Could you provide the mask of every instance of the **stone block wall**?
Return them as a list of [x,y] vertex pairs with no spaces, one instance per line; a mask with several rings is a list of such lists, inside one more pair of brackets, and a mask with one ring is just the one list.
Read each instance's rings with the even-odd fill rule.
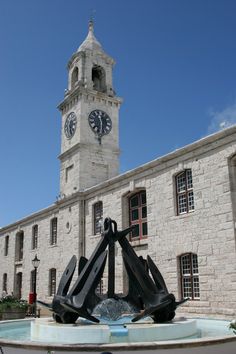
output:
[[[25,218],[0,230],[0,292],[4,272],[8,274],[8,293],[14,291],[15,272],[16,268],[23,273],[22,297],[27,299],[30,288],[30,273],[33,268],[31,262],[36,253],[41,261],[38,271],[38,298],[50,300],[48,296],[49,268],[57,268],[57,284],[72,255],[90,257],[101,236],[93,234],[93,205],[99,201],[103,201],[103,216],[117,220],[118,229],[123,229],[129,226],[129,216],[128,197],[137,191],[146,190],[147,204],[148,238],[131,242],[138,255],[145,257],[149,254],[162,272],[169,290],[179,299],[181,294],[179,256],[185,253],[196,253],[198,258],[200,289],[200,299],[188,302],[177,311],[193,316],[235,317],[236,313],[235,212],[234,182],[236,164],[230,162],[236,151],[236,128],[231,129],[195,143],[173,153],[83,191],[65,198],[48,208]],[[175,182],[175,175],[186,169],[192,170],[195,211],[177,216]],[[120,247],[117,243],[116,252],[116,292],[121,292],[126,284],[126,280]],[[24,255],[22,264],[15,264],[15,244],[16,234],[24,231]],[[50,220],[54,217],[58,217],[58,241],[56,246],[50,246]],[[31,250],[32,228],[36,223],[39,227],[38,250]],[[9,255],[4,257],[4,244],[6,235],[9,235]],[[106,270],[103,278],[108,278]]]

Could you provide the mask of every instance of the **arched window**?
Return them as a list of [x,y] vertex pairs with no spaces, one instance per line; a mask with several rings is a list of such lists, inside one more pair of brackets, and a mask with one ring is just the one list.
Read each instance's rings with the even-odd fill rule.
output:
[[75,67],[72,73],[71,78],[71,86],[73,89],[78,81],[79,72],[78,67]]
[[57,219],[56,217],[51,220],[50,235],[50,244],[52,245],[56,245],[57,243]]
[[199,279],[198,262],[198,258],[196,254],[191,253],[188,253],[184,254],[179,257],[180,267],[180,272],[181,292],[182,298],[189,298],[193,300],[199,300],[200,296]]
[[38,225],[34,225],[32,228],[32,249],[36,249],[38,246]]
[[95,65],[92,69],[92,73],[93,89],[97,91],[104,92],[106,92],[106,83],[105,70],[100,66]]
[[2,291],[6,293],[6,295],[8,291],[7,290],[8,285],[7,282],[7,273],[4,273],[3,276],[3,278]]
[[131,234],[130,240],[142,239],[147,237],[148,233],[147,218],[147,208],[146,195],[146,191],[142,191],[132,195],[129,199],[129,208],[130,226],[134,225],[135,226]]
[[23,253],[24,239],[24,233],[23,231],[18,233],[17,233],[16,237],[15,250],[15,261],[22,261],[23,257]]
[[57,269],[53,268],[49,270],[49,296],[54,296],[56,292],[56,270]]
[[180,173],[175,177],[176,189],[176,193],[177,215],[187,213],[194,211],[194,197],[193,188],[192,173],[191,169],[188,169]]
[[100,202],[95,203],[93,207],[93,219],[94,231],[94,235],[100,234],[102,231],[103,213],[103,205],[102,201],[98,201]]
[[4,254],[4,256],[7,256],[8,255],[9,247],[9,238],[8,234],[5,238]]

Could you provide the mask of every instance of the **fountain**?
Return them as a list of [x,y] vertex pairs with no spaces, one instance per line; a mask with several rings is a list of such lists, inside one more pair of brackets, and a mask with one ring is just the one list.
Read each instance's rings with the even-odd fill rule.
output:
[[[34,320],[8,321],[0,323],[0,345],[41,349],[50,348],[60,351],[76,351],[83,352],[91,351],[100,352],[110,350],[114,351],[119,350],[139,352],[145,350],[154,350],[160,353],[164,350],[165,354],[179,352],[181,347],[181,353],[185,352],[198,353],[199,346],[206,345],[205,353],[210,353],[213,347],[215,354],[218,349],[227,353],[235,353],[235,338],[227,327],[229,323],[225,321],[175,318],[175,309],[187,300],[176,301],[175,296],[169,293],[163,277],[151,258],[144,259],[136,254],[126,237],[133,227],[121,231],[117,231],[117,223],[107,217],[104,222],[104,230],[101,239],[90,258],[81,257],[78,263],[78,276],[75,282],[71,287],[72,279],[76,269],[77,261],[76,256],[72,257],[62,276],[56,293],[51,304],[47,304],[41,301],[37,301],[52,311],[53,318],[43,318]],[[128,294],[115,294],[115,242],[119,242],[122,249],[122,255],[129,281]],[[108,289],[107,294],[99,294],[95,291],[102,277],[107,259],[108,257]],[[13,332],[13,338],[18,337],[20,341],[8,340]]]

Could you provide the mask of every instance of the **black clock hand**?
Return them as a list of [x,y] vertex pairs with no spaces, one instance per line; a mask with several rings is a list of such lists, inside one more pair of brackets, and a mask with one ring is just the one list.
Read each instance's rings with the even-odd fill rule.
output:
[[99,128],[100,132],[100,135],[102,135],[102,119],[101,115],[98,116],[100,124],[100,130]]

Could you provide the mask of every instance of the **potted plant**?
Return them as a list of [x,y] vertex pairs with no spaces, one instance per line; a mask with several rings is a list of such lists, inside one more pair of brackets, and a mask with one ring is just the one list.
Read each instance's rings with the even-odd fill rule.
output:
[[0,300],[0,320],[19,319],[24,318],[26,315],[28,307],[28,304],[26,300],[19,300],[17,299],[13,296],[9,295],[8,297],[8,295],[3,297]]

